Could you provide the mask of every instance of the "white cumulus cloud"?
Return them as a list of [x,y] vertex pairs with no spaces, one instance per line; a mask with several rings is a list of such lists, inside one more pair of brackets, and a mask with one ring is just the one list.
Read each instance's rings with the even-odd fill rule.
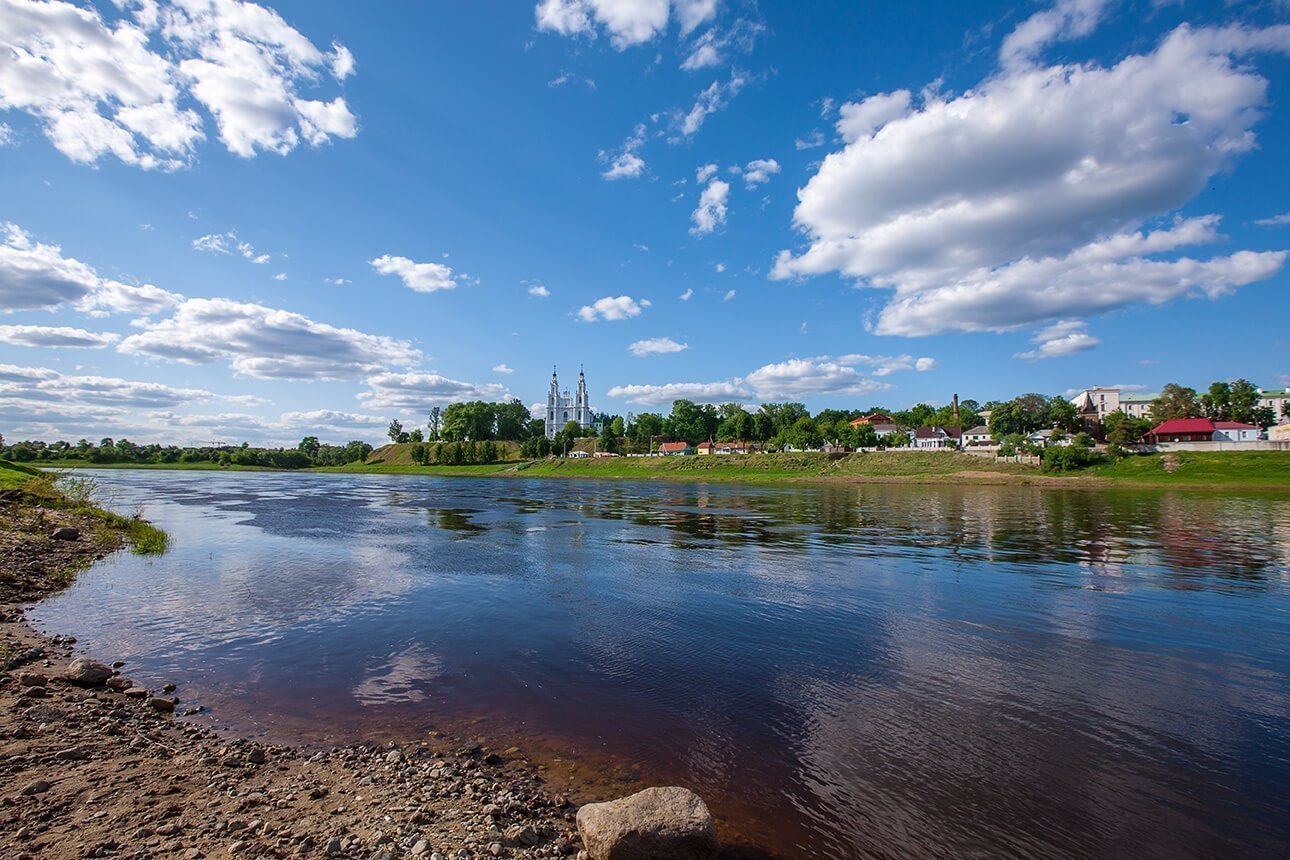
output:
[[666,30],[670,19],[674,17],[683,36],[716,17],[717,0],[603,0],[542,0],[535,6],[535,18],[538,29],[557,33],[566,36],[582,36],[593,38],[602,31],[608,34],[614,47],[619,50],[649,42]]
[[1078,354],[1094,348],[1102,342],[1087,332],[1085,323],[1077,320],[1062,320],[1037,331],[1031,339],[1032,343],[1037,345],[1035,349],[1018,353],[1014,357],[1021,360],[1034,361]]
[[367,389],[359,394],[358,398],[365,408],[404,410],[411,413],[423,413],[436,404],[474,400],[498,401],[510,397],[506,387],[498,383],[476,384],[452,379],[433,372],[414,371],[404,373],[384,372],[366,378]]
[[666,337],[659,337],[650,339],[639,340],[630,344],[628,348],[632,355],[639,357],[662,354],[667,354],[680,352],[689,348],[688,344],[680,343]]
[[99,349],[109,346],[120,338],[118,334],[106,332],[94,332],[72,327],[27,325],[0,325],[0,342],[32,347],[61,348],[76,348]]
[[690,230],[691,234],[698,236],[709,234],[725,223],[728,209],[727,204],[730,186],[724,180],[712,179],[701,193],[697,208],[692,213],[691,218],[694,225]]
[[578,318],[585,322],[594,322],[598,320],[613,321],[620,321],[639,316],[643,309],[650,306],[650,302],[645,299],[637,300],[625,295],[616,297],[604,297],[579,309],[577,313]]
[[756,159],[748,163],[743,169],[743,177],[747,187],[752,188],[769,181],[772,175],[781,172],[781,167],[775,159]]
[[549,289],[543,285],[539,284],[529,287],[528,292],[530,295],[541,298],[548,298],[551,294]]
[[428,293],[455,288],[459,282],[451,268],[446,265],[438,263],[417,263],[407,257],[384,255],[369,261],[373,269],[382,275],[398,275],[408,288],[418,292]]
[[[793,220],[810,240],[804,252],[781,252],[771,277],[782,278],[835,271],[893,294],[873,325],[877,333],[915,336],[945,331],[1005,330],[1096,313],[1135,303],[1159,303],[1186,296],[1215,297],[1277,273],[1285,263],[1285,251],[1244,251],[1200,260],[1178,255],[1182,247],[1216,241],[1217,216],[1159,222],[1203,191],[1209,179],[1255,146],[1254,127],[1267,100],[1267,81],[1239,59],[1258,51],[1290,52],[1290,25],[1258,30],[1240,27],[1194,29],[1184,26],[1172,31],[1154,50],[1105,67],[1094,63],[1042,66],[1018,59],[977,87],[953,98],[925,91],[918,106],[901,90],[842,107],[839,128],[847,145],[828,156],[800,194]],[[1015,58],[1026,58],[1050,40],[1079,35],[1095,4],[1064,3],[1061,22],[1012,43]]]
[[418,363],[422,355],[407,342],[320,323],[293,312],[225,299],[189,299],[178,306],[171,317],[156,322],[145,321],[142,332],[125,337],[118,347],[119,352],[201,365],[227,360],[235,374],[256,378],[312,380],[347,379],[393,366],[409,366]]
[[183,297],[149,285],[135,286],[99,277],[91,267],[76,259],[64,256],[60,246],[38,242],[14,223],[0,224],[3,242],[0,246],[0,313],[27,310],[52,310],[66,304],[93,313],[115,311],[146,314],[163,310],[178,303]]
[[333,137],[354,137],[358,122],[340,95],[328,101],[306,98],[301,89],[316,86],[320,70],[329,69],[338,80],[353,72],[354,62],[348,50],[336,43],[330,53],[321,50],[269,8],[242,0],[190,0],[118,2],[119,14],[108,23],[96,9],[57,0],[0,0],[0,108],[21,110],[36,118],[55,147],[74,162],[93,163],[106,156],[146,169],[175,169],[189,162],[197,144],[206,138],[205,120],[190,104],[204,106],[227,150],[244,158],[260,151],[288,153],[303,141],[316,147]]

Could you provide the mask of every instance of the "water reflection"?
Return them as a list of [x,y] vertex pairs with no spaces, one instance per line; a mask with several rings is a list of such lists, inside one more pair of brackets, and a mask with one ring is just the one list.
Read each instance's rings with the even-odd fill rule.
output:
[[181,680],[186,701],[207,703],[220,724],[328,743],[378,734],[412,736],[432,725],[508,738],[625,779],[689,784],[709,797],[726,833],[782,856],[1141,855],[1286,854],[1290,836],[1282,811],[1290,805],[1290,540],[1290,502],[1276,496],[1057,491],[1020,487],[841,487],[793,489],[521,480],[113,472],[100,475],[124,510],[140,505],[175,537],[172,553],[157,561],[118,556],[36,611],[37,619],[129,664],[145,681]]

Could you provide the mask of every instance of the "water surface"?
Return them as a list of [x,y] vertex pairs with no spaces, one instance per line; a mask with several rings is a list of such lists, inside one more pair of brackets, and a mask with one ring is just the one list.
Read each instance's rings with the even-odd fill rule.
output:
[[157,561],[119,554],[32,611],[42,627],[76,635],[90,651],[129,661],[129,673],[149,684],[178,680],[184,702],[204,704],[218,725],[279,740],[337,743],[366,738],[417,738],[431,727],[519,743],[598,797],[648,783],[685,783],[709,799],[725,836],[777,856],[1288,856],[1290,848],[1290,500],[1279,496],[874,485],[777,488],[589,481],[187,472],[95,471],[119,511],[139,508],[172,534],[174,550]]

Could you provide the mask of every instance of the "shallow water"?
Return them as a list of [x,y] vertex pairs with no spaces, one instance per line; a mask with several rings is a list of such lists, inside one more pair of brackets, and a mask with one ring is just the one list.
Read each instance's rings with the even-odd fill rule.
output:
[[1290,499],[1278,496],[873,485],[777,488],[589,481],[185,472],[94,471],[117,510],[142,509],[173,536],[173,551],[156,561],[120,553],[32,612],[40,627],[77,636],[92,653],[127,660],[129,674],[149,684],[175,679],[186,704],[204,704],[217,725],[278,740],[337,743],[364,738],[414,738],[432,727],[517,742],[584,784],[586,794],[620,793],[647,781],[685,783],[709,799],[725,836],[777,856],[1288,856],[1290,847]]

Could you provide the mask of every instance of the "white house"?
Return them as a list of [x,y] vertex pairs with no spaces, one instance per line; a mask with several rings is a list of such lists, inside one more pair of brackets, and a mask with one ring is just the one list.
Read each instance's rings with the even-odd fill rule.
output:
[[987,426],[980,425],[963,432],[962,440],[964,447],[972,447],[993,446],[994,442]]
[[1226,441],[1238,442],[1253,441],[1258,441],[1260,436],[1260,429],[1256,426],[1238,422],[1224,421],[1216,421],[1214,427],[1213,440],[1217,442]]
[[956,426],[948,426],[944,427],[934,426],[932,427],[920,427],[912,431],[910,438],[912,447],[923,449],[934,449],[957,448],[961,437],[961,428]]
[[1121,388],[1094,387],[1082,391],[1070,400],[1083,417],[1091,418],[1095,416],[1098,423],[1104,422],[1107,415],[1113,412],[1119,411],[1130,417],[1141,418],[1149,417],[1152,402],[1159,398],[1159,394],[1125,392]]
[[1041,429],[1030,434],[1026,437],[1028,442],[1039,447],[1059,446],[1063,447],[1071,445],[1073,441],[1073,437],[1069,434],[1065,434],[1060,438],[1056,440],[1053,439],[1055,431],[1051,429]]
[[1264,390],[1260,389],[1258,405],[1262,407],[1266,406],[1272,410],[1275,420],[1279,423],[1284,423],[1290,419],[1290,389],[1272,390]]

